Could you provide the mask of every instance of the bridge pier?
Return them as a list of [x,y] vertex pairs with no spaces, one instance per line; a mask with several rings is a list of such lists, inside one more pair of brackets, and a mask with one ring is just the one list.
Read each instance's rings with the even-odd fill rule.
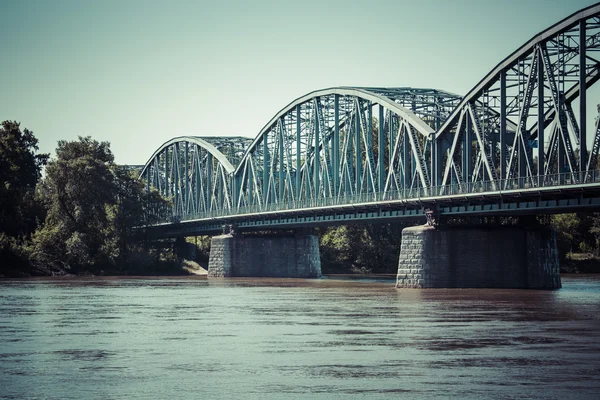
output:
[[503,227],[494,226],[464,227],[446,227],[418,226],[403,229],[396,288],[511,288],[556,289],[561,287],[557,246],[553,231],[543,227],[521,227],[517,226]]
[[313,235],[306,235],[302,234],[286,236],[263,235],[255,236],[236,234],[227,234],[219,236],[212,237],[208,271],[208,277],[279,277],[302,278],[315,278],[321,276],[321,268],[318,238]]

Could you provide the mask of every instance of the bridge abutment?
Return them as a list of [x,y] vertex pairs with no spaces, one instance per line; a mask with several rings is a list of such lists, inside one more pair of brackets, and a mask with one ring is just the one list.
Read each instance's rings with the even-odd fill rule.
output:
[[561,287],[557,246],[553,231],[543,227],[520,227],[516,226],[504,227],[446,227],[418,226],[403,229],[396,287],[401,288],[511,288],[556,289]]
[[282,277],[313,278],[321,276],[321,268],[318,238],[313,235],[273,236],[250,236],[226,234],[212,238],[208,270],[208,277]]

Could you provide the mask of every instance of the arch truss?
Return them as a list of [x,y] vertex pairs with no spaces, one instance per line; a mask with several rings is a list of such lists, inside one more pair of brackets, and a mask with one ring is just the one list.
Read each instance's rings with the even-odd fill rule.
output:
[[163,144],[152,156],[145,165],[140,175],[146,182],[148,190],[155,189],[172,201],[173,215],[179,218],[187,218],[213,211],[230,211],[232,207],[231,178],[234,168],[230,161],[236,162],[240,160],[246,147],[253,140],[242,137],[203,137],[185,136],[172,139]]
[[[592,132],[593,137],[588,140],[588,122],[586,90],[600,79],[600,6],[596,5],[574,14],[539,34],[507,58],[492,71],[466,96],[437,133],[436,146],[444,156],[437,174],[442,173],[440,195],[448,190],[448,185],[458,186],[468,191],[480,186],[484,190],[500,190],[524,187],[532,187],[564,182],[583,183],[590,180],[590,171],[597,170],[600,138],[597,122]],[[485,113],[486,109],[493,110],[493,114]]]
[[384,199],[387,193],[408,190],[427,190],[431,185],[428,161],[432,135],[460,101],[460,96],[432,89],[392,88],[334,88],[311,93],[291,103],[267,124],[247,152],[235,172],[237,192],[236,207],[255,206],[277,203],[305,203],[322,199],[369,194]]

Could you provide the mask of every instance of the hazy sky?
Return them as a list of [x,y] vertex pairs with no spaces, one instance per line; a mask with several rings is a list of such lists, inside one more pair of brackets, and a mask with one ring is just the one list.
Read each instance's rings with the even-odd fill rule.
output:
[[337,86],[433,87],[463,95],[507,55],[540,31],[572,13],[595,2],[590,0],[382,0],[208,1],[59,1],[0,0],[0,48],[2,52],[0,64],[0,120],[13,119],[35,132],[42,152],[53,152],[59,139],[74,140],[79,134],[110,142],[118,164],[144,164],[158,146],[174,136],[189,135],[209,136],[238,135],[253,137],[280,109],[299,96],[316,89]]

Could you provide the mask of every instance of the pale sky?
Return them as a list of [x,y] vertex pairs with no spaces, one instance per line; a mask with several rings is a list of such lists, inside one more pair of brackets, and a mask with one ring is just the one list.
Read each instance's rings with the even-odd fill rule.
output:
[[[184,135],[215,136],[238,135],[252,137],[282,108],[296,98],[314,90],[337,86],[427,87],[465,94],[494,66],[537,33],[570,14],[595,2],[590,0],[373,0],[231,1],[153,1],[141,0],[61,1],[0,0],[0,48],[2,52],[0,67],[0,120],[15,120],[38,136],[41,151],[54,153],[58,139],[73,140],[80,134],[109,142],[119,164],[144,164],[156,148],[172,137]],[[588,104],[600,103],[590,98]]]

